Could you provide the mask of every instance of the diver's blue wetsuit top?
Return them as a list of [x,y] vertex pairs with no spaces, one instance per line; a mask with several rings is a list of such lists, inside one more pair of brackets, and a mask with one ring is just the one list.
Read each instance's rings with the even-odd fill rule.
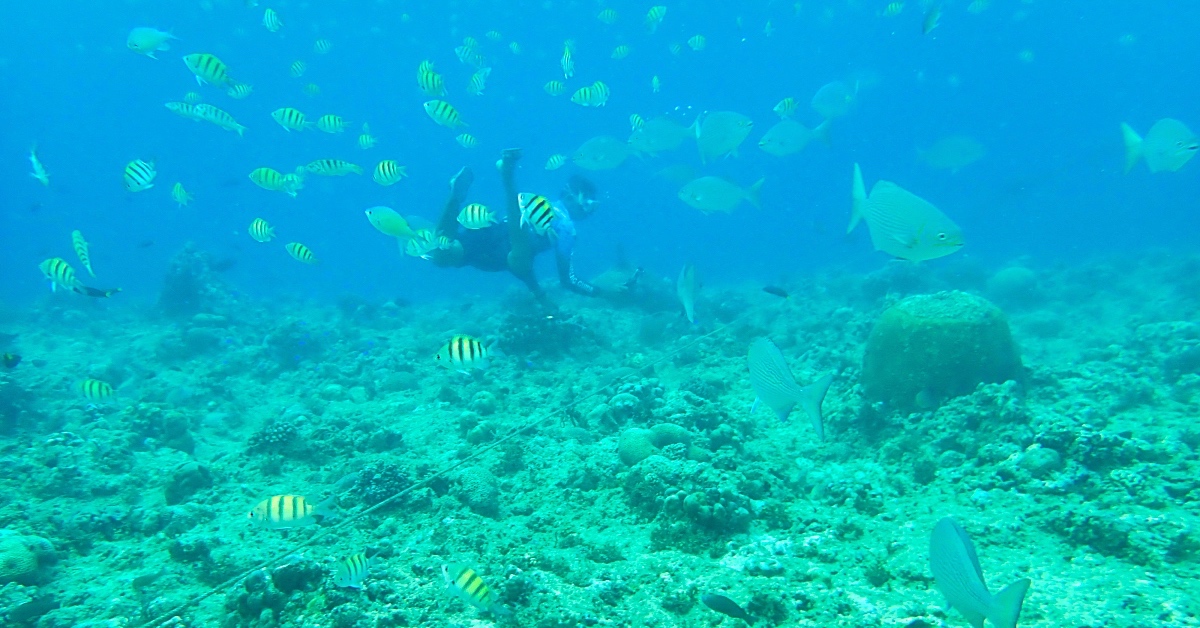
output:
[[[499,223],[483,229],[469,230],[459,225],[454,237],[463,245],[463,264],[482,270],[493,272],[508,270],[507,259],[511,247],[505,215],[501,214]],[[572,257],[576,231],[568,211],[558,203],[553,203],[556,217],[551,226],[555,234],[553,239],[546,235],[537,235],[528,224],[526,228],[534,256],[554,247],[560,281],[564,287],[589,296],[595,292],[594,287],[576,277],[573,271]]]

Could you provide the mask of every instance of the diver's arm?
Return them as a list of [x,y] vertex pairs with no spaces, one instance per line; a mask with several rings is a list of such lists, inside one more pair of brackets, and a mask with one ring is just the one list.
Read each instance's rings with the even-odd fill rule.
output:
[[556,249],[556,262],[559,276],[562,286],[577,293],[589,296],[602,296],[596,287],[578,278],[574,273],[572,259],[573,248],[565,247]]

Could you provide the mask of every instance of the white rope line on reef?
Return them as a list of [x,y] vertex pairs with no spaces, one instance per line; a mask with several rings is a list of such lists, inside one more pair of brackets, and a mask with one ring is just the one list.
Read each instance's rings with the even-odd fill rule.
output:
[[[378,510],[479,458],[525,431],[553,418],[563,415],[568,409],[601,394],[604,390],[671,358],[700,342],[725,330],[742,318],[744,312],[727,322],[702,335],[695,337],[673,350],[628,372],[615,377],[583,395],[570,400],[540,416],[511,429],[502,436],[468,456],[433,473],[425,478],[406,487],[374,505],[357,512],[328,527],[323,527],[320,531],[304,541],[261,562],[160,614],[154,618],[136,625],[140,627],[153,625],[162,628],[179,625],[178,613],[197,604],[213,595],[234,585],[258,570],[265,569],[333,534],[337,531],[369,514]],[[339,498],[349,493],[352,488],[337,494]]]

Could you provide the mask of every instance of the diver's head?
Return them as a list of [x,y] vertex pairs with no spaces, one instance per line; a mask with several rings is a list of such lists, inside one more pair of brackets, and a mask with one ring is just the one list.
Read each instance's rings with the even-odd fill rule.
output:
[[599,202],[596,197],[596,190],[594,184],[580,175],[572,175],[569,180],[561,195],[562,202],[572,219],[583,219],[594,213],[599,208]]

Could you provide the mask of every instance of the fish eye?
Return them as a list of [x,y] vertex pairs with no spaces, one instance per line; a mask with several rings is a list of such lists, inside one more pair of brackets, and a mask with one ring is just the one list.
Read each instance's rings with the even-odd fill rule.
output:
[[944,232],[940,232],[936,236],[939,241],[945,241],[948,239],[948,235]]

